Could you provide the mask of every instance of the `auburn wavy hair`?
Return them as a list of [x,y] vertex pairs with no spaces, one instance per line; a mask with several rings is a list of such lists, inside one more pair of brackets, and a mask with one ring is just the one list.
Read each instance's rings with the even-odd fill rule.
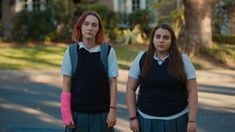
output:
[[184,70],[184,66],[180,51],[179,50],[176,39],[175,33],[171,27],[172,26],[170,26],[166,24],[160,24],[154,28],[152,32],[150,41],[146,57],[143,64],[141,73],[141,77],[145,77],[149,71],[151,67],[152,66],[154,53],[156,52],[156,49],[153,43],[154,36],[157,29],[162,29],[166,30],[170,32],[171,38],[172,41],[168,52],[169,54],[169,60],[167,68],[168,73],[172,76],[176,77],[179,82],[183,83],[185,82],[185,78],[186,76]]
[[95,41],[97,45],[102,44],[105,42],[105,36],[104,29],[100,16],[98,15],[99,14],[93,11],[87,11],[83,13],[78,19],[73,29],[72,36],[72,40],[76,42],[78,42],[82,41],[82,34],[81,29],[84,22],[87,16],[91,15],[97,18],[99,23],[99,29],[96,35]]

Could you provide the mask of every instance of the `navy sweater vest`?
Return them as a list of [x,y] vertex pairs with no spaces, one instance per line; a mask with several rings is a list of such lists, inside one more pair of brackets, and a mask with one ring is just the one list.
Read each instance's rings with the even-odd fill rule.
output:
[[[157,60],[153,60],[153,64],[148,73],[144,78],[140,78],[140,88],[138,97],[137,106],[141,111],[149,115],[163,117],[170,116],[178,113],[182,111],[187,105],[187,98],[186,89],[184,84],[180,84],[175,77],[170,76],[167,71],[168,58],[160,65],[158,64]],[[145,53],[140,62],[140,67],[142,68],[143,61],[145,57]]]
[[100,52],[95,52],[91,53],[83,48],[82,47],[78,53],[79,59],[78,57],[79,61],[76,71],[75,76],[72,81],[72,86],[71,90],[72,98],[72,105],[71,103],[72,110],[77,112],[91,114],[95,113],[93,114],[104,112],[108,112],[110,103],[110,92],[108,78],[106,71],[101,61],[100,56]]

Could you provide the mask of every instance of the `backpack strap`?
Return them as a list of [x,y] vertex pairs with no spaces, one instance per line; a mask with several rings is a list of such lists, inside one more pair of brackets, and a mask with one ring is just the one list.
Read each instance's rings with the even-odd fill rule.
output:
[[72,43],[74,44],[70,44],[69,47],[69,53],[71,62],[72,70],[72,77],[73,77],[76,71],[76,69],[78,61],[78,56],[77,52],[79,48],[79,45],[76,43]]
[[[79,44],[75,43],[73,43],[69,45],[69,53],[71,62],[72,70],[72,77],[73,77],[76,71],[77,66],[79,62],[78,59]],[[105,68],[106,72],[108,72],[108,57],[111,47],[111,46],[107,44],[104,44],[100,45],[100,58]]]
[[111,46],[107,44],[104,44],[100,45],[100,58],[105,68],[106,72],[108,72],[108,57],[111,47]]
[[145,59],[147,55],[147,51],[145,51],[141,57],[139,63],[140,70],[142,71],[143,64]]

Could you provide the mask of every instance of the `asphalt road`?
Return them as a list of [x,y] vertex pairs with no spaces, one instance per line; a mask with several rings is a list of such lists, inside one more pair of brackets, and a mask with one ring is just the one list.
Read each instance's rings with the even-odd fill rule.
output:
[[[60,109],[60,94],[62,83],[62,79],[58,72],[59,71],[0,71],[0,132],[61,132],[65,129],[61,122]],[[235,70],[221,70],[217,71],[213,70],[207,70],[205,71],[197,71],[197,75],[199,95],[199,106],[197,119],[198,121],[197,128],[198,126],[198,132],[235,132]],[[117,124],[115,128],[117,132],[130,132],[129,128],[128,115],[126,107],[125,94],[125,87],[127,76],[127,71],[120,70],[120,75],[118,79],[118,115]]]

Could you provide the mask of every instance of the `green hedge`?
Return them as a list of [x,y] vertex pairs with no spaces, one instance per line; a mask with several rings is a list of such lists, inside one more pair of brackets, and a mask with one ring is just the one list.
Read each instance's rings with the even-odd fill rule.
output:
[[78,17],[85,11],[92,10],[92,11],[96,11],[100,16],[105,27],[106,32],[109,34],[109,38],[112,40],[115,40],[117,36],[117,34],[114,30],[117,28],[118,28],[119,23],[121,22],[120,18],[120,14],[114,12],[110,10],[105,6],[100,4],[92,3],[81,3],[76,9],[74,13],[75,16]]
[[212,40],[213,38],[213,41],[223,44],[233,44],[234,46],[235,42],[235,36],[225,36],[217,35],[213,35]]
[[15,15],[13,19],[13,27],[11,31],[12,38],[11,39],[15,41],[29,41],[34,40],[38,41],[45,40],[45,39],[49,33],[50,34],[54,29],[53,25],[51,21],[51,14],[49,10],[41,11],[31,11],[23,10]]

